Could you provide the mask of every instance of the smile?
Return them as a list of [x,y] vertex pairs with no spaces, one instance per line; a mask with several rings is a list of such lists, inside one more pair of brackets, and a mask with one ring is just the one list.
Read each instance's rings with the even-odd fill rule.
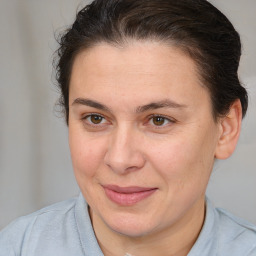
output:
[[113,202],[119,205],[124,206],[131,206],[135,204],[152,195],[157,189],[158,188],[153,188],[133,187],[121,187],[114,185],[105,185],[107,186],[103,186],[106,196]]

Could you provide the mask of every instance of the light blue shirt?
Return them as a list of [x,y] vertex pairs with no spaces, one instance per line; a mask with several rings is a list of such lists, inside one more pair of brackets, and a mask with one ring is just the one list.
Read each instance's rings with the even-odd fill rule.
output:
[[[0,232],[0,256],[104,256],[97,242],[92,226],[88,212],[88,207],[82,195],[77,198],[71,199],[45,208],[27,216],[19,218]],[[207,199],[207,207],[205,223],[201,232],[196,242],[188,255],[189,256],[256,256],[256,227],[249,223],[236,217],[221,209],[215,209]]]

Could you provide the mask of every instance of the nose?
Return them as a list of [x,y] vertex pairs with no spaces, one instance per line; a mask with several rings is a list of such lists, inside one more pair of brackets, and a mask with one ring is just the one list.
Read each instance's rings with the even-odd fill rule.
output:
[[104,160],[105,164],[113,171],[118,174],[125,174],[129,172],[138,170],[143,167],[145,163],[145,159],[143,155],[141,141],[140,142],[141,136],[137,131],[127,127],[117,128],[112,134],[109,141],[109,145],[105,155]]

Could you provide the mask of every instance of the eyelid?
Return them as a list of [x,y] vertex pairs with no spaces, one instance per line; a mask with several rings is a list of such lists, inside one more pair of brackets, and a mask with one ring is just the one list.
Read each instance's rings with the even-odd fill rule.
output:
[[103,115],[98,113],[90,112],[91,113],[87,113],[83,115],[81,119],[85,119],[93,115],[99,116],[105,119],[106,119]]
[[149,116],[148,119],[152,119],[154,117],[160,117],[165,119],[171,122],[176,122],[177,120],[169,116],[168,116],[161,114],[153,114]]
[[[84,124],[92,127],[96,127],[99,128],[106,125],[106,123],[110,123],[109,122],[105,116],[101,114],[97,113],[86,113],[88,114],[84,114],[81,119],[83,122],[84,120]],[[106,121],[102,122],[98,123],[100,124],[95,124],[91,122],[87,121],[87,117],[88,118],[92,116],[93,116],[93,115],[101,117],[101,118]]]
[[154,114],[150,115],[147,119],[148,121],[147,120],[148,124],[154,117],[159,117],[163,118],[168,121],[168,124],[162,125],[156,126],[158,125],[152,125],[155,129],[159,129],[164,128],[169,124],[171,123],[172,124],[177,122],[177,120],[168,116],[167,116],[160,114]]

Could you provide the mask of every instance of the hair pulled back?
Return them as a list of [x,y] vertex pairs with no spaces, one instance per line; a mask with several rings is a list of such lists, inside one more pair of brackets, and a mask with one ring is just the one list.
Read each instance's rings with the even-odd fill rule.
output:
[[241,44],[239,35],[230,22],[223,14],[206,0],[95,0],[77,13],[76,19],[72,26],[61,35],[59,39],[59,49],[57,50],[56,75],[57,80],[61,93],[59,102],[62,107],[65,114],[67,123],[69,114],[69,86],[73,63],[76,56],[83,50],[88,49],[102,42],[104,42],[114,45],[124,45],[131,40],[152,40],[162,42],[179,48],[189,55],[196,63],[202,84],[208,89],[211,96],[213,117],[216,121],[219,116],[227,114],[232,103],[238,98],[241,102],[244,117],[248,104],[248,97],[245,88],[241,85],[237,74],[241,53]]

